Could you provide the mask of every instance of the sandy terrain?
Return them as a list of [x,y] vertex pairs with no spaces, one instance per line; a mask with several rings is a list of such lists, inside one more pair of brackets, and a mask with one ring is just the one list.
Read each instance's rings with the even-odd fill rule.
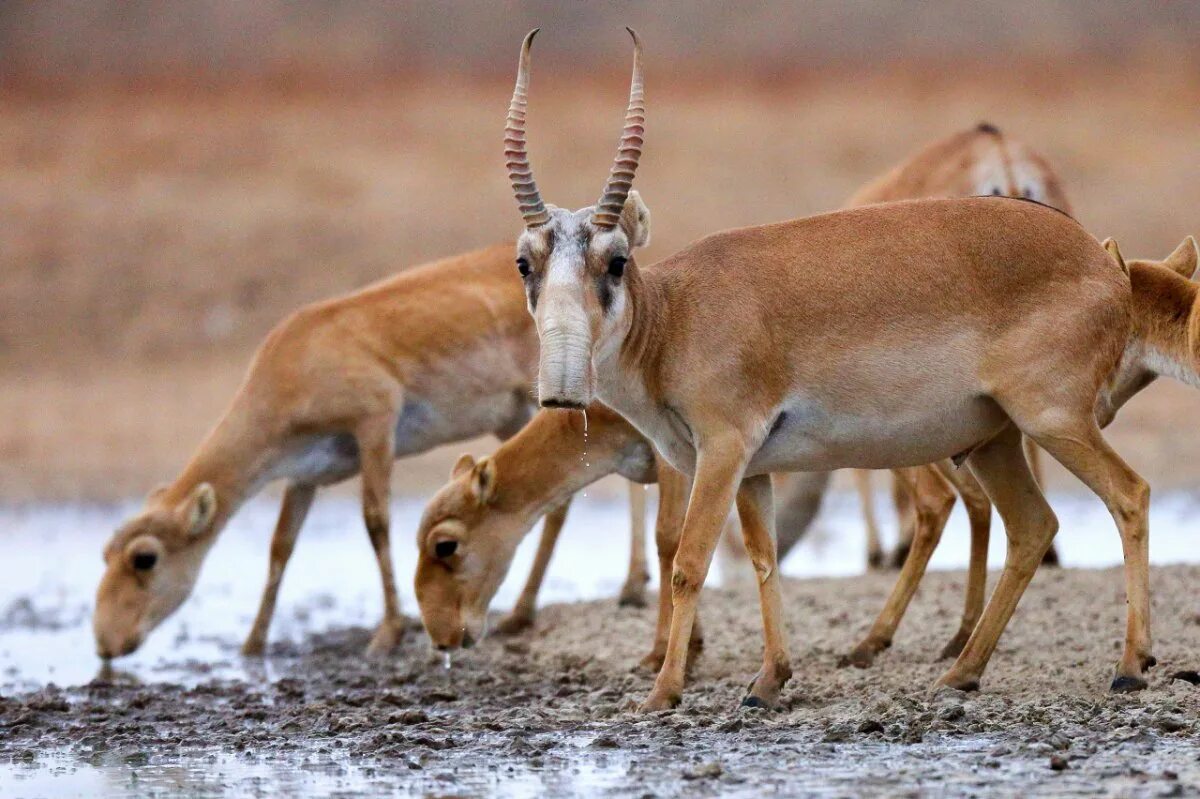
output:
[[225,777],[224,789],[250,787],[235,776],[263,762],[285,770],[334,768],[351,785],[470,795],[492,790],[519,796],[530,784],[572,795],[601,791],[671,795],[782,791],[791,794],[1059,795],[1094,792],[1134,796],[1185,795],[1200,791],[1200,765],[1196,761],[1200,688],[1170,675],[1200,666],[1200,618],[1190,601],[1200,567],[1161,567],[1154,569],[1157,666],[1144,693],[1117,697],[1105,691],[1123,627],[1123,601],[1118,570],[1042,570],[993,658],[981,693],[931,692],[928,687],[945,666],[931,658],[954,628],[963,575],[943,572],[930,576],[891,649],[872,670],[838,669],[834,664],[879,607],[891,577],[788,581],[784,588],[795,672],[776,713],[737,708],[759,653],[757,606],[752,592],[709,592],[703,606],[707,644],[680,709],[644,718],[630,711],[652,680],[630,669],[650,643],[651,611],[615,608],[611,601],[548,607],[533,633],[516,640],[489,639],[445,671],[416,629],[395,660],[367,663],[359,655],[369,635],[361,629],[310,637],[302,644],[273,646],[267,666],[270,678],[258,683],[208,679],[205,664],[176,664],[189,677],[181,684],[134,684],[119,674],[66,690],[54,687],[0,700],[0,758],[13,760],[3,779],[51,761],[145,773],[147,780],[188,759],[208,758]]

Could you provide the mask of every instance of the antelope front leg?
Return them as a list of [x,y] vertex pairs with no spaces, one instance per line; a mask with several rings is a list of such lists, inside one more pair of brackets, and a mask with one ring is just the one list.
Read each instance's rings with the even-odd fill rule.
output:
[[737,505],[747,552],[753,564],[758,577],[761,612],[764,631],[764,664],[751,684],[742,705],[752,707],[774,707],[783,686],[792,674],[782,622],[782,610],[775,530],[773,489],[770,475],[761,475],[744,480],[737,494]]
[[570,504],[570,500],[546,514],[540,539],[534,562],[522,592],[510,613],[497,625],[496,632],[502,635],[516,635],[532,626],[536,612],[536,600],[558,538],[565,521]]
[[293,483],[288,486],[285,492],[278,520],[270,543],[268,576],[253,625],[242,647],[242,654],[249,657],[260,657],[264,653],[267,634],[275,609],[279,587],[287,564],[293,552],[297,536],[311,506],[316,491],[315,486]]
[[367,648],[368,656],[378,656],[390,652],[399,642],[403,634],[404,622],[400,609],[390,553],[389,533],[390,521],[390,477],[394,456],[394,419],[391,413],[380,415],[364,421],[356,431],[361,467],[363,514],[368,533],[377,561],[382,583],[384,606],[384,617]]
[[867,564],[869,569],[881,569],[884,565],[884,556],[874,504],[874,500],[871,482],[871,471],[864,469],[852,469],[855,487],[858,493],[865,523],[867,540]]
[[631,521],[631,548],[629,566],[627,577],[618,597],[618,605],[622,607],[646,607],[646,586],[649,580],[649,573],[647,565],[645,540],[646,534],[645,516],[647,487],[630,481],[629,490]]
[[1150,487],[1107,444],[1089,414],[1085,429],[1040,432],[1035,436],[1038,444],[1080,479],[1102,499],[1117,525],[1123,547],[1127,610],[1125,647],[1111,685],[1113,692],[1137,691],[1148,687],[1142,673],[1157,663],[1151,649],[1148,541],[1148,518]]
[[675,707],[681,699],[688,649],[700,591],[704,583],[714,550],[732,505],[746,462],[746,447],[739,437],[730,436],[723,439],[702,441],[699,447],[695,475],[671,579],[672,616],[666,656],[651,693],[640,708],[643,712]]
[[963,612],[959,629],[942,650],[938,659],[956,658],[960,654],[982,614],[986,596],[987,564],[992,508],[991,503],[982,487],[967,470],[955,469],[948,460],[938,463],[938,470],[955,486],[963,500],[968,515],[970,527],[970,550]]
[[938,544],[954,503],[955,495],[950,485],[933,465],[893,470],[896,481],[903,481],[912,497],[914,528],[911,550],[903,563],[895,585],[883,609],[865,638],[846,656],[840,660],[839,665],[866,668],[872,665],[876,656],[891,645],[894,634],[925,572],[929,560]]
[[[1023,446],[1030,469],[1036,482],[1044,489],[1045,483],[1042,461],[1042,451],[1032,438],[1024,437]],[[1043,557],[1042,564],[1055,566],[1060,565],[1060,559],[1053,541]]]
[[[638,663],[638,668],[657,673],[662,667],[666,657],[672,613],[672,603],[670,587],[674,561],[678,548],[684,518],[686,513],[690,484],[687,478],[660,460],[657,467],[659,478],[659,503],[656,524],[656,546],[660,578],[655,635],[652,650]],[[693,624],[688,650],[687,668],[691,667],[703,648],[703,636],[698,617]]]
[[1004,569],[979,622],[971,634],[962,652],[950,669],[938,680],[938,684],[969,691],[978,689],[982,674],[1006,626],[1058,527],[1057,520],[1029,471],[1021,446],[1020,433],[1014,425],[1010,427],[972,453],[968,460],[972,472],[982,485],[1004,521],[1008,547]]

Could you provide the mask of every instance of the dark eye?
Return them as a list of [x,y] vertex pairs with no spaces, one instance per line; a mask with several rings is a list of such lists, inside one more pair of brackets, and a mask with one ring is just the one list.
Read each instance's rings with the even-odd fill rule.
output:
[[435,543],[435,553],[438,558],[447,558],[451,556],[456,552],[458,544],[457,540],[445,540]]
[[622,277],[624,272],[627,261],[627,259],[623,257],[615,257],[610,260],[608,268],[608,275],[618,278]]
[[524,258],[518,258],[516,262],[519,274],[523,277],[528,276],[530,272],[530,268],[528,260]]
[[151,552],[135,553],[131,562],[135,570],[148,571],[154,567],[157,561],[157,554]]

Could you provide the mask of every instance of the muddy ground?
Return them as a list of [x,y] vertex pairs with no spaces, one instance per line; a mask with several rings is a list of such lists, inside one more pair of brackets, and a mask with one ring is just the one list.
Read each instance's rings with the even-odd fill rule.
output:
[[[1170,675],[1200,667],[1200,613],[1195,601],[1200,566],[1154,568],[1156,656],[1148,691],[1111,696],[1106,689],[1122,636],[1124,608],[1120,570],[1041,570],[994,657],[979,694],[929,690],[943,667],[932,658],[955,628],[964,576],[955,572],[930,574],[891,650],[871,670],[838,669],[835,662],[865,628],[890,586],[890,575],[786,582],[785,593],[795,672],[777,711],[740,709],[738,700],[760,657],[757,604],[752,590],[707,591],[702,609],[707,644],[680,709],[646,717],[631,711],[651,686],[651,677],[630,670],[650,644],[653,610],[617,608],[611,600],[544,608],[534,630],[517,639],[489,639],[445,669],[415,627],[395,658],[381,663],[362,659],[370,631],[353,629],[305,637],[300,644],[275,644],[257,679],[209,679],[205,670],[229,664],[177,663],[190,684],[145,682],[121,672],[67,689],[54,686],[0,700],[0,788],[13,795],[54,795],[54,785],[32,777],[100,770],[115,793],[150,795],[167,783],[196,795],[273,792],[297,774],[315,776],[317,789],[396,791],[426,794],[704,795],[721,793],[989,795],[1033,794],[1190,795],[1200,792],[1200,688]],[[236,639],[229,638],[228,659],[237,661]]]

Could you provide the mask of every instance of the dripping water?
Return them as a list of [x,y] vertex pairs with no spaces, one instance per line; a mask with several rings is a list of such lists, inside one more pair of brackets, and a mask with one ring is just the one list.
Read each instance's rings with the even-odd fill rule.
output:
[[452,665],[452,657],[450,651],[445,651],[443,661],[443,666],[444,670],[448,673],[451,669]]
[[[583,417],[583,432],[584,444],[581,459],[586,469],[590,467],[587,454],[588,436],[588,420],[586,407],[581,410]],[[582,495],[585,499],[587,496],[586,487],[582,492]]]

